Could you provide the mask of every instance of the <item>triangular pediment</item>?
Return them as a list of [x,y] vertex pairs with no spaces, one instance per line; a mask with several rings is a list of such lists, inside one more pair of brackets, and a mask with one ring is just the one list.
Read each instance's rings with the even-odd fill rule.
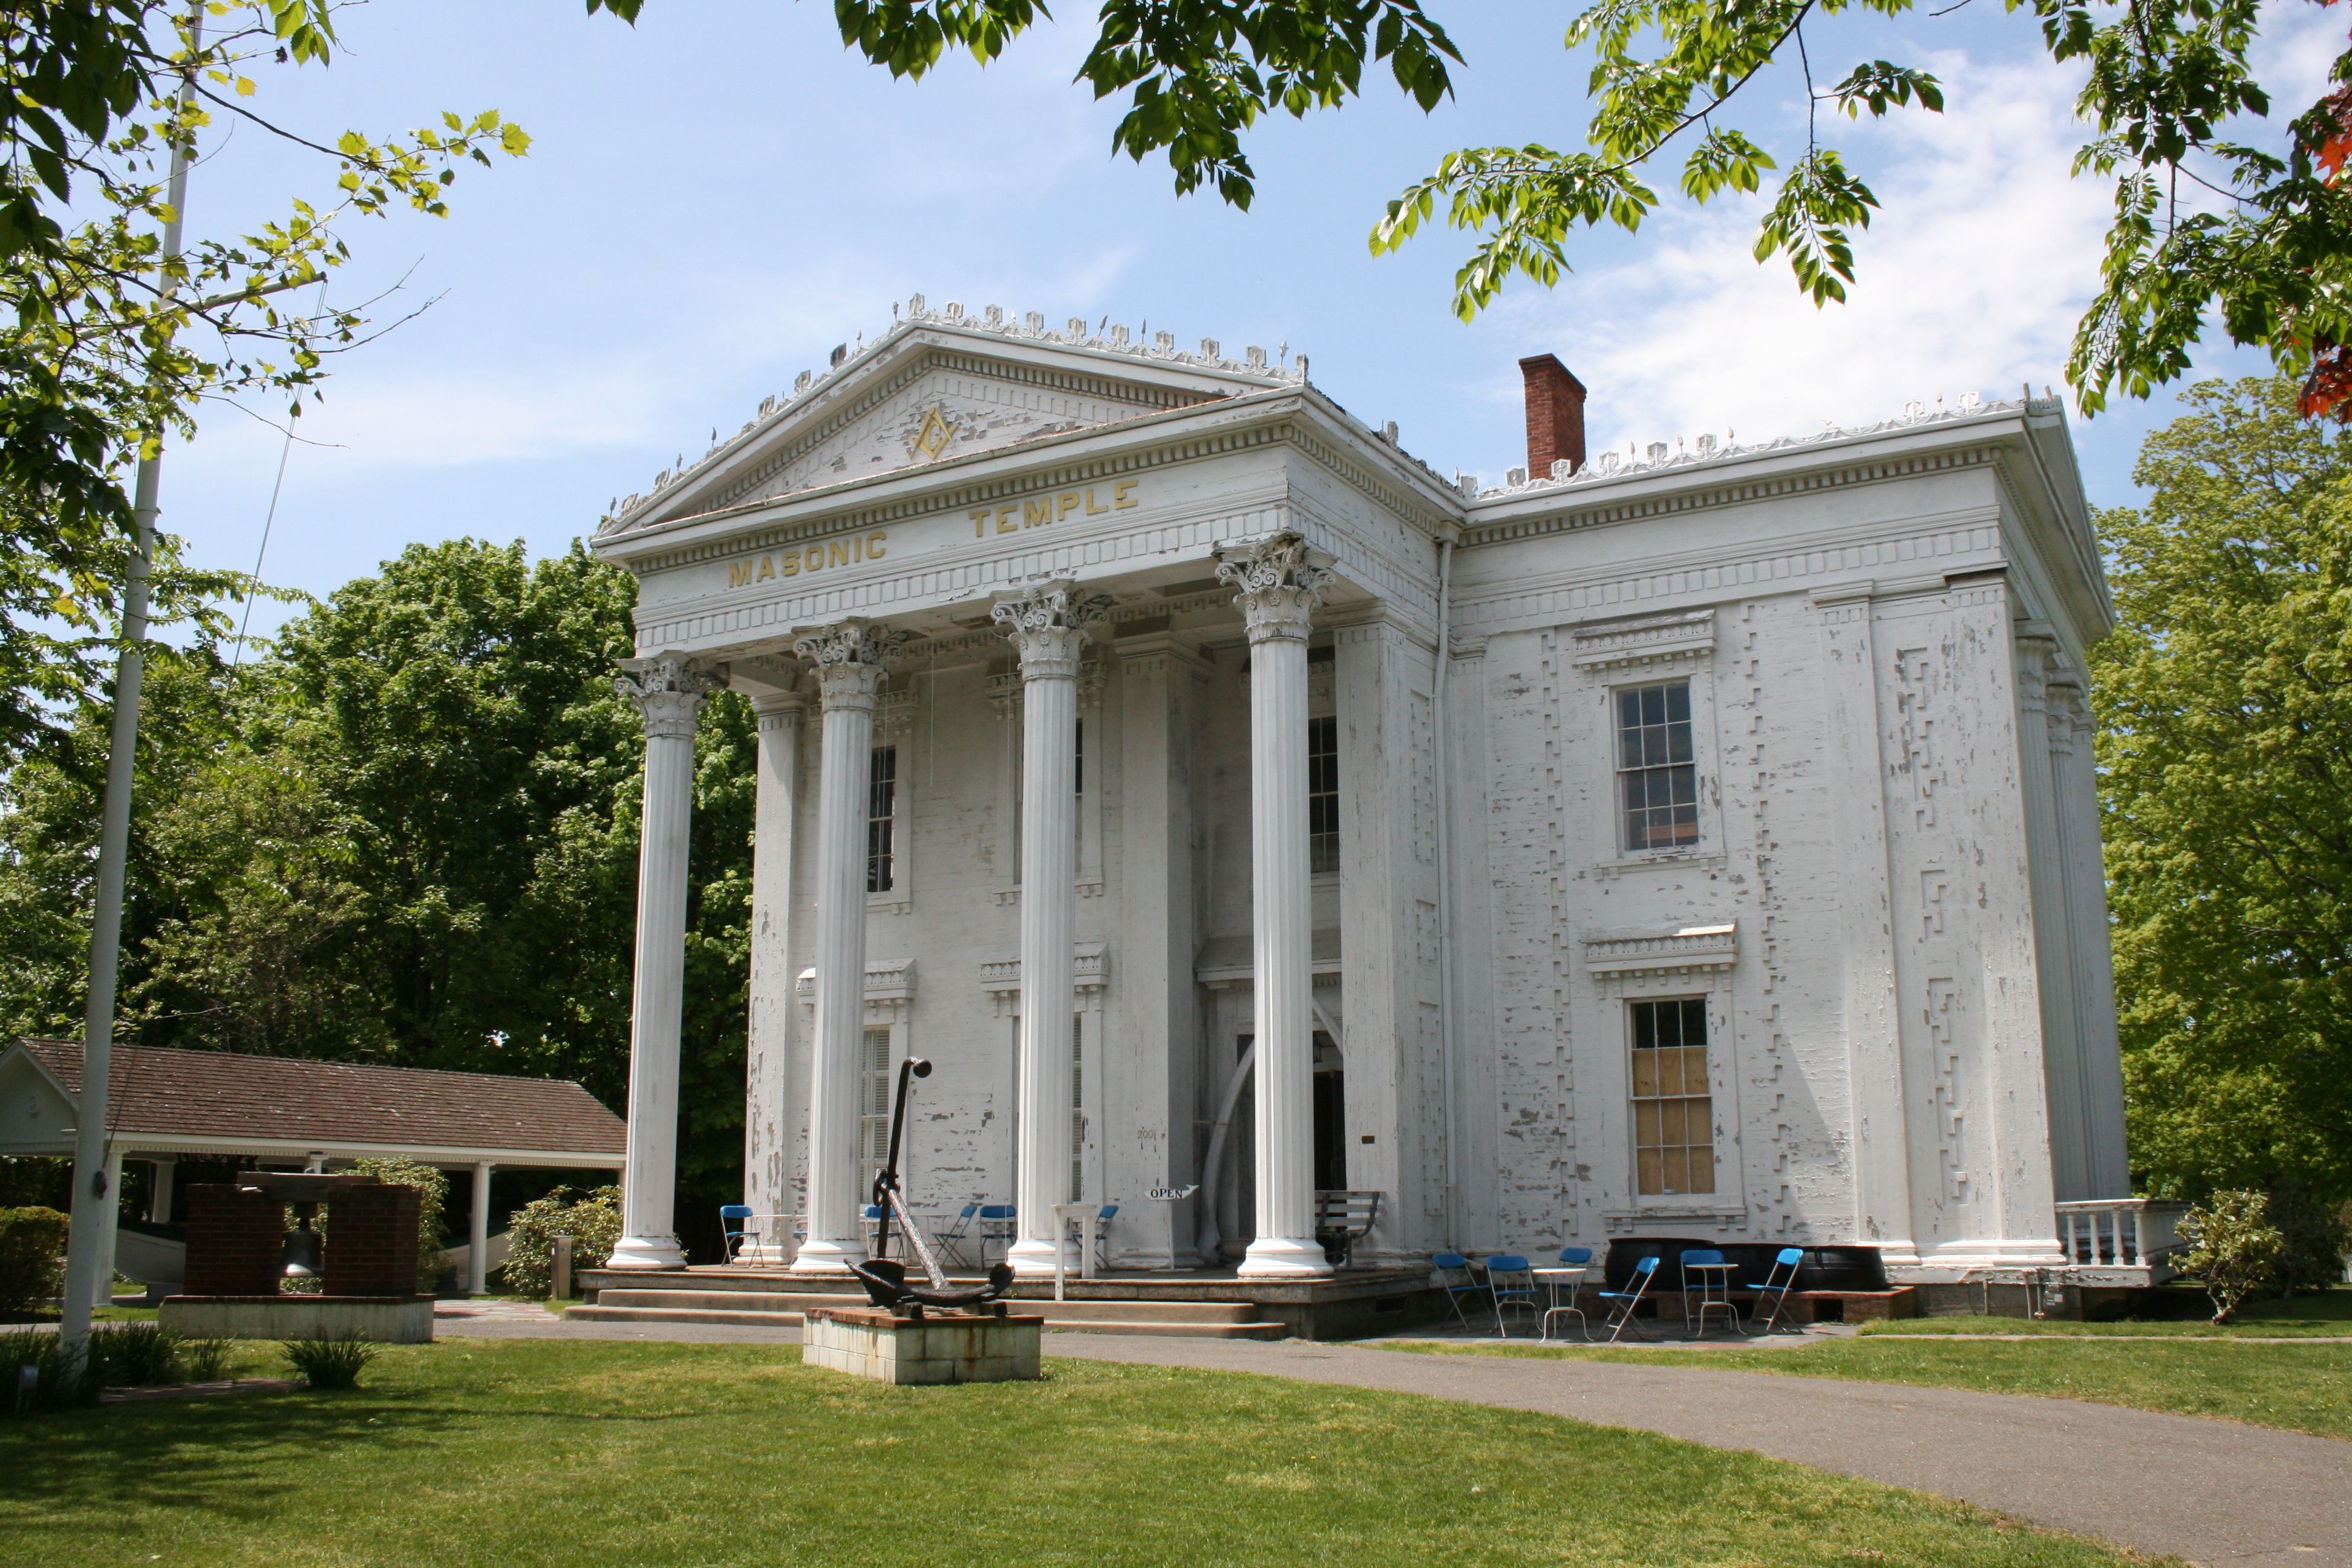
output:
[[822,376],[805,376],[792,395],[771,398],[734,438],[715,442],[701,459],[658,475],[651,490],[620,504],[599,531],[604,537],[763,500],[954,460],[1018,443],[1206,403],[1299,380],[1297,371],[1265,364],[1263,350],[1251,349],[1240,362],[1223,359],[1213,341],[1180,352],[1166,332],[1147,342],[1130,342],[1123,327],[1107,337],[1093,335],[1080,320],[1048,331],[1040,318],[973,320],[925,310],[919,298],[900,324]]

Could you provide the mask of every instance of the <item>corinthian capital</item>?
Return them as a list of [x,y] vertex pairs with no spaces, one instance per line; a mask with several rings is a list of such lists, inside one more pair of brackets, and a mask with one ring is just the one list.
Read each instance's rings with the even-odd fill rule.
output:
[[796,638],[793,650],[814,666],[823,705],[829,709],[850,707],[874,708],[884,676],[884,662],[904,639],[902,633],[860,619],[853,618],[804,632]]
[[998,600],[992,609],[992,619],[1003,629],[1020,656],[1024,679],[1052,678],[1074,679],[1078,672],[1081,651],[1087,630],[1105,617],[1111,601],[1106,596],[1081,594],[1073,579],[1044,579],[1023,585],[1015,594]]
[[705,694],[724,683],[721,679],[677,656],[665,655],[620,661],[625,673],[614,680],[615,689],[638,708],[647,739],[692,738],[699,702]]
[[1298,533],[1282,532],[1253,544],[1220,552],[1217,577],[1236,590],[1236,602],[1243,608],[1249,637],[1253,643],[1273,639],[1305,640],[1309,629],[1311,613],[1332,577],[1326,557],[1312,550]]

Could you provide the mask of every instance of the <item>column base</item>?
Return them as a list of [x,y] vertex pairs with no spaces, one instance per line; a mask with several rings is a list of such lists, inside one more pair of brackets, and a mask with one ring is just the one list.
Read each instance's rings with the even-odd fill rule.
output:
[[604,1267],[615,1270],[679,1270],[688,1267],[684,1254],[673,1237],[627,1237],[618,1242]]
[[[1055,1249],[1053,1241],[1042,1239],[1024,1239],[1014,1242],[1007,1250],[1006,1261],[1018,1279],[1052,1279],[1055,1268]],[[1076,1247],[1065,1244],[1062,1254],[1065,1277],[1076,1277],[1080,1271],[1080,1259]]]
[[803,1243],[790,1270],[794,1274],[844,1276],[850,1274],[850,1264],[866,1262],[866,1255],[863,1242],[824,1240],[812,1237]]
[[1328,1276],[1335,1272],[1319,1244],[1310,1239],[1283,1238],[1257,1238],[1249,1244],[1245,1256],[1236,1271],[1240,1278],[1294,1278]]

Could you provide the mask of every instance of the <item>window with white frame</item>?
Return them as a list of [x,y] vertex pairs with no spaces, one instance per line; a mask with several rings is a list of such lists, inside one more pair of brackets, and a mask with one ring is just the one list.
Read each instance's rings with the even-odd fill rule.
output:
[[1689,679],[1684,679],[1621,689],[1615,692],[1617,774],[1621,849],[1627,854],[1692,847],[1698,840],[1697,785]]
[[892,1092],[891,1073],[891,1031],[887,1027],[867,1027],[863,1034],[859,1075],[861,1121],[861,1150],[867,1189],[887,1159]]
[[1633,1136],[1638,1194],[1645,1195],[1712,1194],[1715,1190],[1715,1152],[1708,1069],[1706,1003],[1704,997],[1629,1001]]
[[1310,719],[1308,729],[1307,763],[1310,870],[1316,873],[1338,871],[1339,856],[1339,763],[1336,717]]
[[871,755],[866,889],[869,894],[891,891],[895,885],[895,819],[897,790],[896,746],[875,747]]

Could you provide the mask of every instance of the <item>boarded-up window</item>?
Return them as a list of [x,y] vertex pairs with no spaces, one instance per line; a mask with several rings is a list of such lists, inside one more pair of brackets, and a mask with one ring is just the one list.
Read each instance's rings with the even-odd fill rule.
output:
[[1633,1109],[1638,1192],[1643,1194],[1712,1194],[1715,1190],[1713,1134],[1707,1058],[1706,1012],[1704,998],[1631,1002]]

